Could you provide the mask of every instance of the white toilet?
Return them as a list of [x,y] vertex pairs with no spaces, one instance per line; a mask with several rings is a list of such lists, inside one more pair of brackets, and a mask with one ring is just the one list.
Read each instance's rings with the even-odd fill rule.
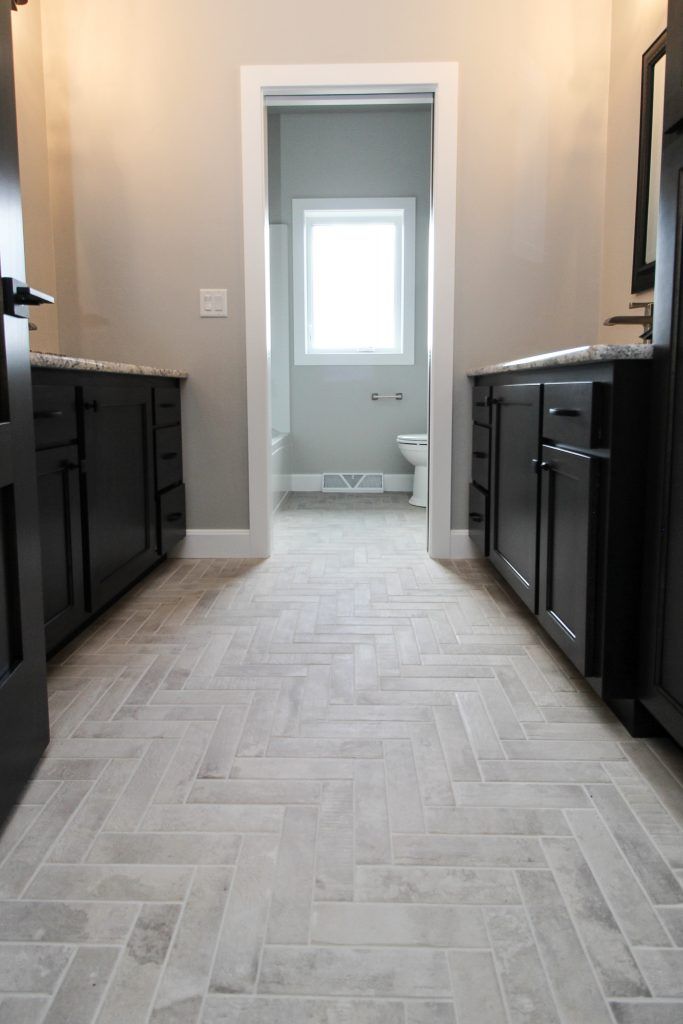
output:
[[409,500],[411,504],[422,507],[427,507],[428,487],[428,434],[404,434],[396,436],[398,447],[405,459],[415,467],[413,483],[413,493]]

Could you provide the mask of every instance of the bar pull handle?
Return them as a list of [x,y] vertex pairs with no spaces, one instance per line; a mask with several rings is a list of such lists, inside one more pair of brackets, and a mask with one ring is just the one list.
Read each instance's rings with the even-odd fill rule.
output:
[[54,419],[59,418],[63,416],[63,410],[36,410],[33,415],[35,420]]
[[403,399],[403,392],[397,392],[393,394],[382,394],[375,392],[371,394],[371,400],[374,401],[388,399],[399,400]]
[[28,307],[46,304],[53,304],[55,300],[52,296],[32,288],[24,282],[8,277],[2,277],[2,284],[4,313],[11,316],[28,319],[29,313]]
[[563,408],[551,407],[548,411],[549,416],[568,417],[578,417],[580,414],[580,410]]

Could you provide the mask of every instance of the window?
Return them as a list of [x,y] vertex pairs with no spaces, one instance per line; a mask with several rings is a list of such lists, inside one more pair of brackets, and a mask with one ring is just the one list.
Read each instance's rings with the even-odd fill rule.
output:
[[368,199],[293,199],[294,358],[296,364],[412,364],[414,360],[414,298],[415,202],[413,198]]

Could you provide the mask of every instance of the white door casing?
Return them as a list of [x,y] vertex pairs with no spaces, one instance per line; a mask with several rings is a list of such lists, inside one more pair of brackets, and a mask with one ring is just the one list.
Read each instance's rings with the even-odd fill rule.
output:
[[455,266],[458,64],[439,62],[434,63],[244,66],[241,70],[243,200],[250,528],[248,545],[251,555],[263,557],[270,555],[272,530],[270,385],[269,378],[270,323],[269,302],[269,236],[267,180],[267,98],[271,96],[355,96],[379,97],[422,94],[433,98],[432,209],[429,262],[429,302],[430,398],[429,421],[430,453],[429,492],[429,554],[435,558],[451,557],[451,484]]

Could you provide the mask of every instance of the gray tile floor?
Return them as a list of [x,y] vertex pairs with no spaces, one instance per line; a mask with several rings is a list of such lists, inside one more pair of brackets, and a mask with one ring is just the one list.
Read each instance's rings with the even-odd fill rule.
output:
[[52,664],[50,675],[53,739],[50,750],[0,841],[0,1024],[504,1024],[682,1024],[683,1014],[683,753],[669,741],[632,741],[481,562],[433,563],[424,553],[424,515],[399,494],[372,498],[291,496],[277,520],[275,555],[268,561],[174,561],[163,566]]

